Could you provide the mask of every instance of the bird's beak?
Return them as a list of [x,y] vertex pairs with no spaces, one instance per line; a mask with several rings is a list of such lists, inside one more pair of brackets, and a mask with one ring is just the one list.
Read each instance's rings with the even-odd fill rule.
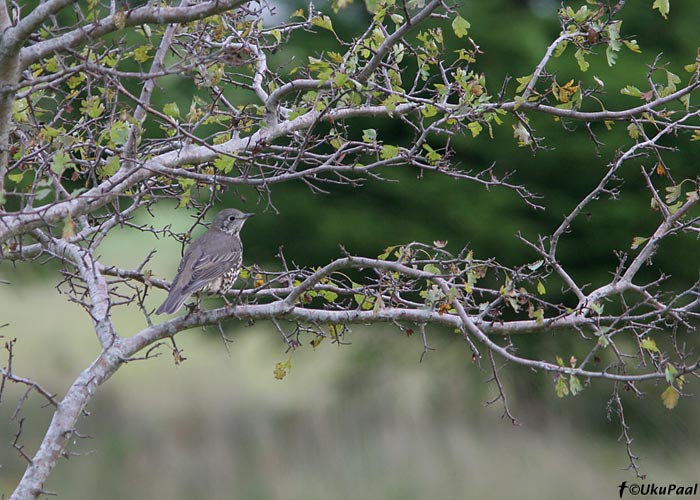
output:
[[244,213],[243,216],[244,219],[247,219],[252,217],[255,216],[255,213]]

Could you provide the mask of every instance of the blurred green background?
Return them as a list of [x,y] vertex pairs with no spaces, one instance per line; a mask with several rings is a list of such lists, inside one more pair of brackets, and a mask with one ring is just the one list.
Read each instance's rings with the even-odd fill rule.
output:
[[[177,338],[187,360],[177,367],[165,346],[159,359],[129,364],[99,391],[79,429],[94,438],[77,442],[73,450],[88,454],[61,461],[46,487],[70,499],[225,499],[310,499],[617,498],[620,481],[633,481],[617,421],[607,407],[611,387],[596,381],[576,398],[557,399],[551,377],[509,366],[501,372],[518,427],[501,418],[501,404],[483,405],[496,395],[486,360],[482,367],[472,364],[469,348],[449,331],[428,329],[434,351],[419,364],[422,344],[418,335],[408,338],[387,327],[353,328],[349,345],[305,346],[288,355],[278,334],[265,323],[250,326],[229,323],[226,331],[234,340],[229,354],[215,329],[188,331]],[[260,213],[243,229],[247,263],[273,267],[280,245],[289,261],[318,266],[339,255],[338,244],[357,254],[376,256],[389,244],[444,239],[454,252],[469,244],[479,258],[495,257],[508,266],[536,259],[513,235],[519,230],[529,237],[551,233],[564,215],[594,186],[618,147],[632,144],[623,125],[608,132],[594,124],[604,143],[597,154],[584,126],[571,123],[568,131],[547,117],[533,117],[533,125],[550,149],[536,153],[516,147],[509,121],[494,136],[456,140],[457,159],[474,170],[496,163],[496,172],[515,171],[514,178],[542,196],[546,211],[529,209],[514,193],[428,175],[419,180],[416,171],[403,167],[385,173],[397,183],[367,182],[362,189],[336,188],[328,195],[313,194],[301,183],[272,189],[278,215],[260,205],[254,192],[233,192],[229,204]],[[39,263],[0,264],[0,305],[0,335],[17,338],[15,373],[34,378],[61,396],[74,378],[100,352],[87,315],[53,288],[59,280],[58,267]],[[639,104],[618,90],[631,83],[645,90],[646,68],[660,52],[669,69],[685,78],[682,67],[696,59],[699,2],[674,2],[667,22],[645,2],[623,8],[623,33],[638,38],[643,54],[624,53],[615,67],[608,68],[603,54],[592,59],[589,71],[581,77],[569,51],[552,65],[560,83],[579,78],[591,85],[593,74],[605,81],[609,109]],[[490,92],[497,93],[505,77],[528,75],[558,31],[555,1],[463,1],[462,15],[472,23],[470,34],[484,53],[474,67],[486,75]],[[639,175],[639,165],[654,161],[643,159],[623,167],[620,201],[600,200],[562,242],[561,257],[580,282],[603,283],[616,264],[615,250],[628,250],[632,236],[648,234],[657,222]],[[665,385],[647,384],[645,400],[624,392],[628,420],[642,469],[652,482],[693,484],[700,477],[697,399],[683,398],[674,411],[664,409],[658,397]],[[149,266],[157,276],[171,278],[180,256],[180,244],[121,227],[101,246],[101,262],[135,268],[152,249],[159,250]],[[17,424],[8,420],[23,389],[10,385],[0,405],[0,492],[10,493],[24,467],[11,443]],[[655,262],[679,284],[698,278],[696,240],[678,237],[663,246]],[[21,413],[26,419],[21,442],[33,453],[51,415],[38,398],[31,397]],[[556,354],[568,357],[574,339],[561,334],[516,338],[518,347],[551,359]],[[153,215],[139,214],[139,222],[185,230],[192,224],[189,212],[162,205]],[[697,145],[685,142],[683,148],[665,158],[677,179],[695,176]],[[326,34],[295,36],[289,49],[272,58],[269,65],[314,53]],[[362,5],[354,5],[332,20],[336,31],[347,39],[367,18]],[[161,105],[174,99],[186,110],[191,98],[188,87],[167,80],[156,98]],[[138,311],[116,309],[114,319],[122,335],[129,335],[146,326]],[[370,126],[382,130],[387,141],[411,137],[397,122],[374,120]],[[291,358],[292,370],[282,382],[273,378],[274,363]],[[447,53],[459,46],[446,27]],[[148,300],[153,308],[165,297],[158,290]]]

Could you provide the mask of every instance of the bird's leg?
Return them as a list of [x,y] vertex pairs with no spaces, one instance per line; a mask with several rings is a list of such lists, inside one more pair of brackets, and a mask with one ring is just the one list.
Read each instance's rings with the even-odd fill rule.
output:
[[228,300],[226,291],[225,292],[221,294],[221,295],[225,303],[225,306],[227,310],[227,313],[232,308],[233,304]]
[[[244,289],[244,286],[240,286],[242,287],[236,291],[230,290],[226,293],[222,293],[222,297],[226,303],[226,307],[229,311],[233,306],[241,304],[242,293]],[[229,292],[235,295],[233,302],[229,301],[227,295]]]
[[187,316],[188,315],[194,315],[198,314],[201,310],[200,305],[201,301],[201,297],[198,293],[194,295],[195,301],[191,304],[185,304],[185,306],[188,310]]

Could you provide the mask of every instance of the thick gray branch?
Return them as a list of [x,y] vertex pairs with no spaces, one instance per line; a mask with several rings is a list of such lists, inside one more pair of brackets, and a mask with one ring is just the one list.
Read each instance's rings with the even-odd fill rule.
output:
[[39,231],[34,231],[33,235],[50,251],[73,263],[78,269],[83,280],[87,287],[91,302],[90,311],[96,333],[103,348],[107,347],[113,343],[117,335],[111,320],[109,288],[105,279],[100,271],[100,265],[94,260],[90,251],[60,239],[52,238]]
[[18,22],[17,25],[7,30],[2,44],[8,49],[16,53],[24,43],[30,35],[34,33],[48,17],[56,13],[65,7],[74,3],[72,0],[48,0],[41,3],[32,9],[30,13]]
[[[124,27],[131,27],[149,23],[160,24],[183,23],[203,18],[220,13],[232,10],[246,3],[248,0],[215,0],[190,6],[170,7],[156,7],[152,4],[129,11],[124,20]],[[119,30],[118,21],[115,15],[111,15],[87,26],[81,27],[55,38],[37,43],[21,50],[21,67],[25,68],[50,54],[80,45],[88,40],[97,38]]]
[[43,485],[59,458],[64,455],[67,446],[75,430],[76,423],[98,386],[105,382],[119,367],[124,356],[121,352],[122,346],[118,342],[106,350],[86,369],[82,372],[71,386],[55,411],[48,429],[36,454],[32,457],[32,461],[25,471],[18,485],[10,497],[11,500],[28,500],[36,498],[42,494]]

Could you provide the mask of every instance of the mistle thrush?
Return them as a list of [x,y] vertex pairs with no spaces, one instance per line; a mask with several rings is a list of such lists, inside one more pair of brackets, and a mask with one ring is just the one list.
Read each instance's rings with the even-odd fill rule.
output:
[[236,209],[224,209],[217,214],[209,230],[191,244],[183,256],[167,297],[163,304],[157,309],[156,314],[167,313],[171,314],[177,311],[192,294],[201,290],[225,294],[233,285],[240,271],[242,262],[242,244],[239,234],[246,220],[255,214],[241,212]]

